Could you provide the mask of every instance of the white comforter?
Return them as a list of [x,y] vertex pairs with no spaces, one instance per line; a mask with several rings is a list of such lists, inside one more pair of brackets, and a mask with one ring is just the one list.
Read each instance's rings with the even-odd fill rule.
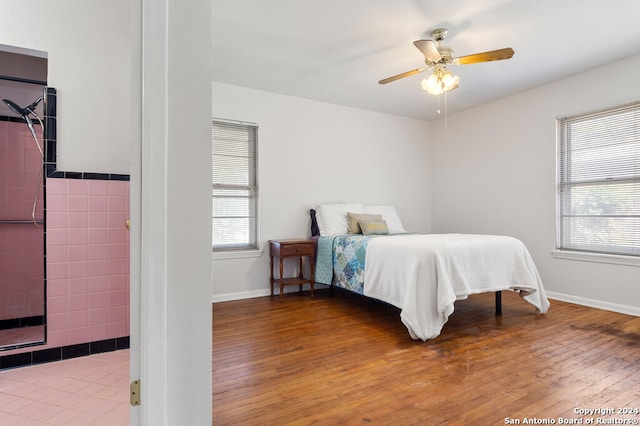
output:
[[512,237],[487,235],[449,234],[408,234],[373,239],[369,241],[366,254],[364,295],[385,301],[401,309],[401,318],[413,339],[425,340],[437,337],[453,311],[455,301],[467,298],[470,294],[503,290],[519,290],[522,298],[533,305],[542,313],[547,313],[549,303],[536,267],[528,251],[522,242]]

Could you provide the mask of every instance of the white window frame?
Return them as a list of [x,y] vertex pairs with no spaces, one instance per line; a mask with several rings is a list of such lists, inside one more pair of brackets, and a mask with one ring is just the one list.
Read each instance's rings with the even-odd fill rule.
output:
[[[212,251],[215,259],[259,256],[261,254],[259,238],[258,158],[257,160],[258,125],[253,123],[216,118],[212,118],[212,161],[213,165],[212,184]],[[246,130],[248,140],[247,169],[240,172],[246,178],[239,182],[236,175],[228,180],[221,174],[216,173],[223,169],[232,170],[233,165],[225,165],[225,167],[215,167],[216,161],[225,161],[223,157],[228,157],[217,152],[215,148],[216,124],[219,130],[224,127],[241,131]],[[215,238],[216,232],[216,222],[225,219],[247,219],[249,222],[247,238],[245,242],[224,244],[216,244]],[[235,197],[248,200],[248,211],[245,215],[222,216],[216,212],[216,198],[228,200]],[[246,192],[247,195],[221,196],[220,191],[231,191]]]
[[553,257],[575,260],[584,260],[631,265],[640,265],[640,184],[640,101],[593,112],[558,118],[557,206],[556,247]]

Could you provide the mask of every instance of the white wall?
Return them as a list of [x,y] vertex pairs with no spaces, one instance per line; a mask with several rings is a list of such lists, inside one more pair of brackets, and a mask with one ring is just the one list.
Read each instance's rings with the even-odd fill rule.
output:
[[310,219],[308,210],[316,204],[349,201],[371,204],[394,204],[406,228],[411,231],[429,232],[431,228],[431,161],[430,124],[422,121],[323,103],[213,82],[213,117],[253,122],[259,124],[258,143],[259,192],[260,198],[260,243],[264,251],[261,257],[214,261],[213,292],[215,299],[231,293],[255,292],[262,295],[269,287],[269,263],[267,243],[268,239],[291,238],[305,238],[310,236]]
[[640,56],[636,56],[464,112],[448,117],[448,141],[444,141],[443,122],[433,123],[439,135],[439,145],[434,146],[432,158],[433,232],[462,232],[512,235],[523,240],[533,255],[547,289],[557,298],[627,312],[640,313],[640,267],[556,259],[550,254],[555,248],[556,117],[594,110],[640,99],[640,86],[634,83],[640,70]]
[[131,47],[131,3],[126,0],[93,1],[61,0],[53,2],[45,0],[35,0],[28,3],[10,0],[0,0],[0,44],[48,52],[48,84],[57,89],[57,100],[58,170],[128,174],[131,136]]

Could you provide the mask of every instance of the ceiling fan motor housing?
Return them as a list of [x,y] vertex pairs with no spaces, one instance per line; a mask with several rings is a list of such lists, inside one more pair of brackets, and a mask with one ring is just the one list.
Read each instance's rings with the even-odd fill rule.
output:
[[454,52],[452,48],[447,46],[437,46],[437,49],[440,54],[441,58],[436,61],[431,61],[427,59],[425,61],[427,65],[432,66],[438,64],[451,65],[454,61]]

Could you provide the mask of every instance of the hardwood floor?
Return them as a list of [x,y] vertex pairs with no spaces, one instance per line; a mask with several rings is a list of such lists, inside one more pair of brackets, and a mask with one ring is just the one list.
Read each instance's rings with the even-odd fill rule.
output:
[[494,425],[550,419],[561,425],[561,418],[589,420],[640,419],[639,414],[576,414],[573,409],[640,408],[640,318],[554,301],[547,315],[536,315],[533,307],[511,292],[503,292],[503,317],[494,316],[494,294],[480,294],[456,303],[456,309],[438,338],[426,342],[412,341],[400,320],[398,309],[380,302],[337,290],[331,298],[328,290],[317,290],[315,299],[288,293],[281,304],[276,296],[213,304],[213,421],[214,425],[355,424],[411,425],[456,424]]

